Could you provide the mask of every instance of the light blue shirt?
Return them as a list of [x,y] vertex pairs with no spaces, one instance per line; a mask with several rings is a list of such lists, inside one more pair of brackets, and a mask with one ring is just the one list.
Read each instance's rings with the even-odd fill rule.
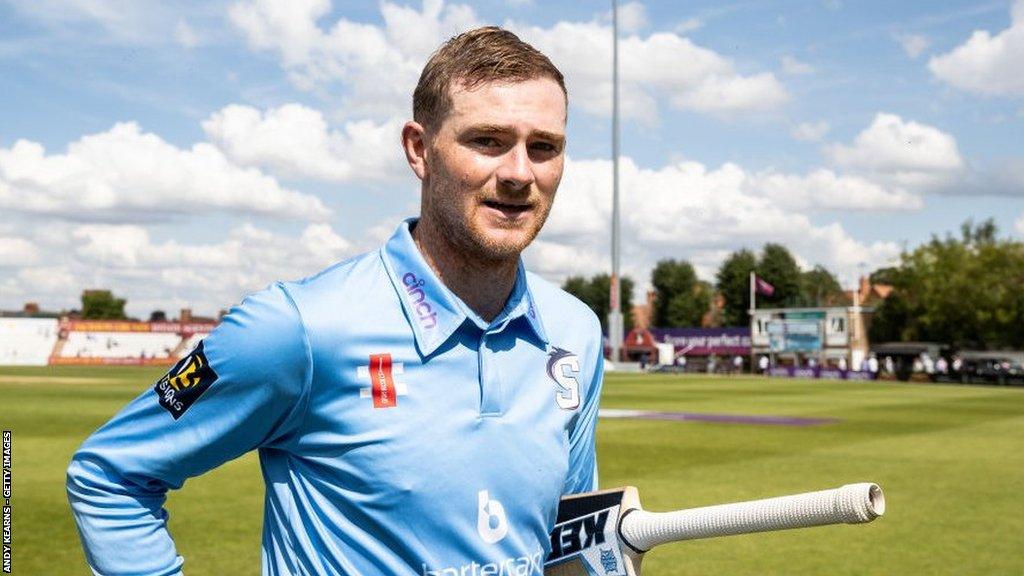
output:
[[166,528],[165,491],[249,451],[258,448],[266,489],[262,550],[264,574],[442,574],[475,575],[540,574],[561,495],[597,488],[594,434],[603,369],[600,325],[594,314],[578,300],[519,266],[515,286],[503,311],[489,324],[476,315],[437,279],[418,251],[409,231],[412,220],[403,223],[383,248],[339,264],[300,282],[276,284],[243,300],[195,350],[90,437],[74,456],[68,471],[67,491],[89,563],[96,574],[168,575],[181,573],[183,563]]

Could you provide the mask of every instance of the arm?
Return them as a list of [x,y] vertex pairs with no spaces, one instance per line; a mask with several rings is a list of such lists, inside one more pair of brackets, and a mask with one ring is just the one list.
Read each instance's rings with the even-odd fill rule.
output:
[[565,484],[563,488],[563,495],[598,490],[598,477],[595,446],[595,430],[598,417],[599,402],[603,383],[604,358],[600,326],[595,316],[594,321],[597,342],[592,342],[588,357],[594,359],[584,401],[577,421],[570,435],[569,467]]
[[190,354],[85,441],[68,467],[67,492],[88,562],[95,574],[179,575],[183,563],[167,530],[167,512],[163,507],[167,490],[180,488],[187,478],[195,476],[261,446],[286,447],[302,422],[311,376],[310,350],[299,314],[282,286],[278,285],[247,298]]

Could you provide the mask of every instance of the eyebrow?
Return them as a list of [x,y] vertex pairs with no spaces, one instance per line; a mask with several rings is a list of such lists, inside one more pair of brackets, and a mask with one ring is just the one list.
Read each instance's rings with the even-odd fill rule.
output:
[[[510,135],[514,135],[515,131],[511,126],[496,124],[478,124],[470,126],[465,130],[468,132],[474,132]],[[565,138],[564,134],[555,133],[543,130],[534,130],[530,135],[555,142],[560,144],[564,142]]]

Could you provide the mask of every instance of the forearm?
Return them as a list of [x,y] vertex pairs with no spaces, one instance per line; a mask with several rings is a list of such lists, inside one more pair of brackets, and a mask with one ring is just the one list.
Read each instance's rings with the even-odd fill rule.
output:
[[129,481],[102,464],[78,453],[72,461],[67,474],[67,490],[70,503],[88,563],[94,574],[106,576],[126,575],[165,576],[180,574],[183,560],[177,553],[167,529],[167,512],[162,508],[165,501],[165,488],[145,488]]

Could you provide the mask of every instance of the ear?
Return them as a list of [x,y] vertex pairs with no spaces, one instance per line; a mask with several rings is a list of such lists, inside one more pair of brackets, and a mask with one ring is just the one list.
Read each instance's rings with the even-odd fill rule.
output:
[[426,141],[427,137],[425,128],[420,124],[414,121],[407,121],[402,130],[402,145],[409,165],[420,180],[424,180],[428,173],[428,168],[426,154]]

